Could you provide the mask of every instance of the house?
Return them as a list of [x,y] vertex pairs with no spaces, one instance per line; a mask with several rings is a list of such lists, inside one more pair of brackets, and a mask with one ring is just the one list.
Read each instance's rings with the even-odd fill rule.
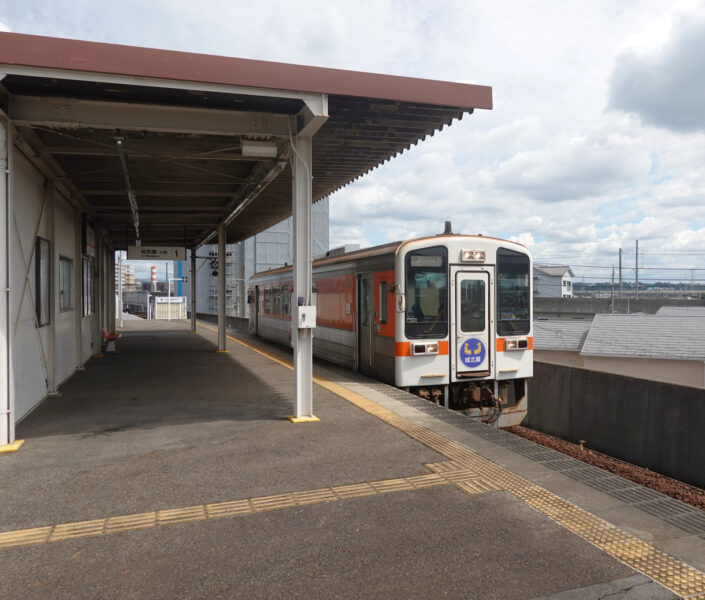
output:
[[561,320],[535,320],[534,360],[645,379],[705,388],[705,315],[681,316],[637,314],[597,314],[593,321]]
[[573,297],[573,279],[575,276],[572,270],[569,266],[560,266],[534,265],[533,272],[534,292],[534,296],[543,297]]
[[581,320],[577,319],[536,319],[534,323],[534,357],[536,361],[554,363],[568,366],[583,367],[583,358],[579,355],[592,323],[592,319]]

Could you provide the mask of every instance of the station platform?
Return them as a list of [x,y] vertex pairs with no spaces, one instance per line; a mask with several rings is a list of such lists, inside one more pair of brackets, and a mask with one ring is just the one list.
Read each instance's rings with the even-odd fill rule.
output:
[[26,440],[18,452],[0,455],[0,576],[3,598],[341,598],[614,599],[705,598],[705,513],[506,432],[481,424],[392,387],[328,365],[316,364],[313,407],[319,422],[293,424],[286,418],[292,411],[292,360],[286,350],[243,335],[228,335],[228,353],[217,353],[215,327],[202,322],[194,336],[186,322],[126,320],[117,351],[94,359],[17,426],[17,437]]

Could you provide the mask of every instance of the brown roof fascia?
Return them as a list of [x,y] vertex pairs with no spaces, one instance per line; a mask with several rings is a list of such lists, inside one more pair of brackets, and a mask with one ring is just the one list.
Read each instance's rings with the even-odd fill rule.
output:
[[264,61],[74,40],[5,32],[0,32],[0,64],[184,81],[306,92],[333,94],[473,109],[492,109],[492,87],[457,83]]

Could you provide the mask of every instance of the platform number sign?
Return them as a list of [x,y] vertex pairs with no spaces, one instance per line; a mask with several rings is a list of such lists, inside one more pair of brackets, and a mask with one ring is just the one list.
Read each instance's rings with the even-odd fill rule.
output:
[[463,365],[467,368],[477,368],[481,366],[485,359],[486,355],[486,348],[483,342],[476,338],[468,338],[460,345],[460,359]]

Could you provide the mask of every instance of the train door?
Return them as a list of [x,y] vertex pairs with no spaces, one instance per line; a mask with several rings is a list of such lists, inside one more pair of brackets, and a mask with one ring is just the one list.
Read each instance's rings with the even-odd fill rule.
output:
[[371,377],[374,373],[373,365],[374,347],[374,308],[373,299],[374,283],[372,274],[363,274],[358,276],[358,321],[357,325],[358,337],[358,371]]
[[254,299],[254,306],[252,310],[254,310],[254,333],[259,334],[260,305],[260,290],[259,286],[255,286]]
[[454,306],[450,306],[455,318],[452,330],[451,368],[457,379],[490,376],[492,371],[492,357],[490,345],[491,322],[490,317],[490,273],[486,270],[469,271],[469,270],[454,269],[452,274],[454,291],[452,295]]

